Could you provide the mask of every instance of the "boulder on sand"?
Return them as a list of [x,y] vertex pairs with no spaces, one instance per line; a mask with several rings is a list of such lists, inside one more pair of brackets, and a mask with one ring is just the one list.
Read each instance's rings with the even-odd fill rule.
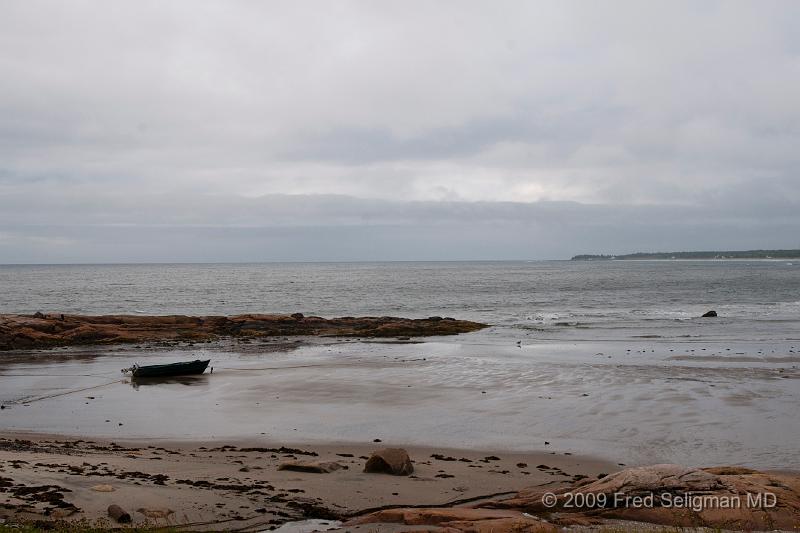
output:
[[132,520],[130,514],[118,505],[112,503],[107,510],[108,515],[112,518],[119,523],[130,523]]
[[413,465],[406,450],[401,448],[385,448],[374,451],[367,461],[364,468],[364,472],[369,473],[385,473],[393,475],[410,475],[414,470]]
[[708,311],[702,315],[703,318],[712,317],[716,317],[718,316],[716,311],[715,310],[711,310],[709,311]]
[[348,467],[334,461],[288,461],[280,463],[278,470],[284,470],[314,473],[328,473]]

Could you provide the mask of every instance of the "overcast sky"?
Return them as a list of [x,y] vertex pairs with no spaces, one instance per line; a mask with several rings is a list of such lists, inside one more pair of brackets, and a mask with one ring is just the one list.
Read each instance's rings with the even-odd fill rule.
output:
[[0,263],[54,262],[565,258],[583,252],[800,247],[800,2],[784,1],[447,2],[157,1],[110,2],[10,0],[0,3]]

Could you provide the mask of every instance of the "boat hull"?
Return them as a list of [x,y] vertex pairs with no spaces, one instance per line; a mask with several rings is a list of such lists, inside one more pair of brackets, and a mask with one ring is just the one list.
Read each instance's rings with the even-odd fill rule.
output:
[[136,367],[132,372],[132,378],[166,377],[189,375],[198,375],[203,373],[209,365],[210,360],[197,360],[189,362],[185,362],[157,365],[149,365]]

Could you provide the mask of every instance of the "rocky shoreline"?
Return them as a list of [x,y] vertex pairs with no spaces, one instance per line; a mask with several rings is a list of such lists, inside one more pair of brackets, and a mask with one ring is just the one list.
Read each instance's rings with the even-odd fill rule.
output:
[[323,529],[372,532],[428,531],[432,533],[543,532],[612,528],[621,531],[676,531],[676,527],[728,530],[796,530],[800,525],[800,476],[795,473],[761,472],[740,467],[692,468],[665,464],[621,469],[605,462],[555,453],[488,455],[484,452],[426,448],[380,449],[383,444],[268,446],[264,444],[176,443],[144,444],[28,436],[0,440],[0,524],[32,524],[42,528],[119,527],[120,520],[137,528],[165,527],[204,531],[261,531],[307,520],[327,521]]
[[689,468],[673,464],[659,464],[625,469],[599,479],[581,479],[558,489],[535,487],[523,490],[508,498],[492,500],[457,508],[399,508],[371,513],[348,521],[345,525],[361,525],[402,524],[406,526],[428,526],[443,533],[492,531],[496,533],[526,531],[554,533],[576,527],[610,527],[627,530],[653,530],[652,526],[668,526],[672,532],[677,528],[711,528],[717,530],[750,531],[796,531],[800,526],[800,476],[794,474],[763,472],[740,467]]
[[392,317],[344,317],[328,319],[316,316],[304,316],[301,312],[290,315],[260,314],[248,314],[232,316],[182,316],[108,315],[100,316],[37,313],[33,315],[0,314],[0,350],[37,349],[66,346],[174,341],[210,341],[226,337],[315,336],[334,336],[372,338],[433,336],[466,333],[485,328],[486,324],[450,318],[434,317],[419,319]]

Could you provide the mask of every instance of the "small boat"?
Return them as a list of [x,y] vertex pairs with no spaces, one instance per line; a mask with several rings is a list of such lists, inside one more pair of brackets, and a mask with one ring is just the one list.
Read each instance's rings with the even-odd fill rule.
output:
[[130,373],[133,378],[160,377],[165,377],[203,374],[211,360],[198,360],[200,359],[188,362],[179,362],[167,364],[151,365],[141,366],[135,363],[132,367],[122,370],[123,373]]

